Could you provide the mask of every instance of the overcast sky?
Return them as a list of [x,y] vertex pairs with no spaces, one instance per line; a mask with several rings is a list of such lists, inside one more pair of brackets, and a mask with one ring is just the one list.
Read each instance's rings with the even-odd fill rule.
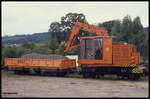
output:
[[149,26],[149,18],[148,1],[146,2],[1,2],[2,4],[2,31],[2,36],[7,35],[14,35],[18,34],[19,35],[26,34],[30,34],[42,32],[47,32],[51,23],[52,22],[56,21],[60,22],[62,16],[64,16],[68,13],[70,12],[75,13],[83,13],[86,17],[87,21],[91,24],[94,24],[111,20],[117,19],[121,20],[127,15],[131,16],[132,20],[133,19],[138,16],[140,17],[142,25],[145,27]]

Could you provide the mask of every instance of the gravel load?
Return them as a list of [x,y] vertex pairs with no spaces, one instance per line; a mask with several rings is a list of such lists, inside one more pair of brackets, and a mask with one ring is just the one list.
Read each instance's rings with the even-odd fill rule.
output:
[[70,59],[66,57],[61,55],[54,54],[50,54],[46,55],[37,53],[30,53],[32,54],[27,54],[22,56],[21,58],[34,59],[49,59],[53,60],[56,59],[54,60],[59,59],[63,59],[61,60]]

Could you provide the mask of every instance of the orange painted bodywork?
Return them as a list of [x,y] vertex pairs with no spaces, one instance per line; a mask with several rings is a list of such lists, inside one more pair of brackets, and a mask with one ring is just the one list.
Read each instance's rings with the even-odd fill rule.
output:
[[[87,66],[91,66],[108,67],[125,67],[125,65],[130,64],[135,64],[133,65],[138,66],[140,63],[140,53],[136,52],[136,47],[133,45],[128,44],[124,44],[124,42],[118,43],[114,43],[113,45],[112,40],[113,36],[98,36],[94,37],[81,37],[80,43],[84,39],[91,39],[95,40],[93,39],[101,37],[102,39],[103,37],[103,59],[101,60],[96,60],[93,56],[93,59],[84,59],[82,55],[83,55],[82,45],[81,47],[80,45],[81,50],[80,48],[80,59],[78,60],[79,64],[82,64]],[[96,50],[92,51],[94,52]],[[94,49],[94,45],[93,48]],[[108,49],[110,50],[107,50]]]
[[[79,22],[76,22],[74,26],[70,35],[69,42],[68,40],[67,46],[65,52],[70,51],[76,48],[80,47],[80,57],[78,61],[79,64],[86,66],[92,66],[107,67],[105,66],[112,67],[123,67],[128,64],[131,64],[137,66],[140,64],[140,53],[136,52],[136,47],[134,45],[126,44],[122,41],[117,43],[112,43],[112,38],[113,40],[114,36],[108,36],[107,30],[103,27],[100,27],[87,24]],[[81,45],[83,39],[92,39],[93,41],[93,54],[94,54],[92,59],[85,59],[83,56],[84,51],[83,50],[83,45]],[[96,60],[94,56],[95,56],[95,52],[94,39],[96,38],[102,38],[103,40],[103,48],[102,53],[103,59],[99,60]],[[78,35],[80,30],[94,34],[98,35],[97,36],[87,37],[80,37],[80,44],[76,45],[74,45],[76,39]]]
[[4,65],[8,67],[17,67],[32,68],[36,68],[51,69],[60,69],[75,68],[76,66],[76,61],[74,59],[68,60],[56,60],[40,59],[33,59],[17,58],[5,58],[4,61]]

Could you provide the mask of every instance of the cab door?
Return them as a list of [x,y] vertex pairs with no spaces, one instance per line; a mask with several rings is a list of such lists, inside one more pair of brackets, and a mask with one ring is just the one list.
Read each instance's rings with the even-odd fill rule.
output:
[[94,40],[94,57],[95,55],[94,59],[99,60],[103,60],[103,39],[101,38],[97,38],[95,39]]

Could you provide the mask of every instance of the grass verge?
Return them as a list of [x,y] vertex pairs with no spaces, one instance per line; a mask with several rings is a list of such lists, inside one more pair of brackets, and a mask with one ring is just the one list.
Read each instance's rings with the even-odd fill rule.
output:
[[4,75],[10,75],[14,74],[14,71],[1,70],[1,74]]

